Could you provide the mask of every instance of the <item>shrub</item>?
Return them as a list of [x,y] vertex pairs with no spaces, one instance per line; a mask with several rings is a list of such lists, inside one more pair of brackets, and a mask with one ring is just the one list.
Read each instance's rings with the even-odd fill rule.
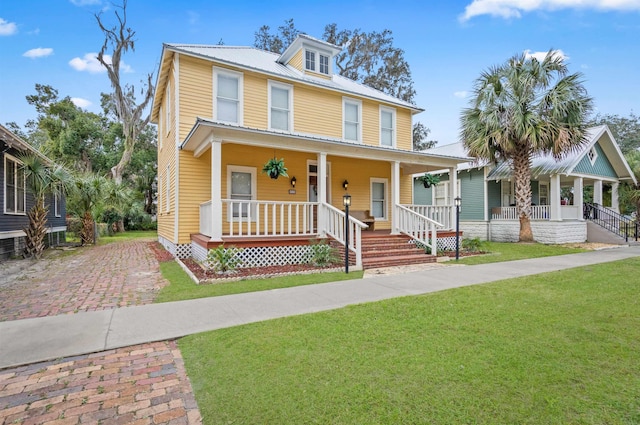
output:
[[337,263],[340,261],[337,250],[327,243],[326,240],[317,239],[310,242],[311,256],[309,262],[317,266],[322,267]]
[[478,237],[471,239],[463,239],[462,244],[463,249],[464,249],[469,252],[478,252],[482,250],[483,243]]
[[223,244],[215,248],[208,251],[207,260],[207,268],[213,270],[218,273],[223,273],[232,271],[242,264],[242,261],[239,255],[243,250],[236,247],[225,248]]

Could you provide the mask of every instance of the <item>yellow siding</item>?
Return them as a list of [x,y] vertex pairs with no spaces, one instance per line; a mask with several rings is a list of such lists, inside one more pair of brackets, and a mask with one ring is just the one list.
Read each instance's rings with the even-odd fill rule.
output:
[[413,185],[412,183],[413,179],[411,175],[402,175],[401,171],[400,184],[400,204],[413,204]]
[[304,73],[317,78],[321,78],[327,80],[331,80],[332,77],[326,74],[316,72],[307,70]]
[[301,71],[303,70],[303,57],[302,50],[299,50],[291,59],[288,64],[297,69]]
[[250,73],[245,72],[243,77],[244,83],[244,125],[249,127],[267,129],[268,127],[268,85],[266,76],[258,74]]
[[338,93],[312,88],[308,86],[298,85],[294,85],[294,131],[300,132],[338,138],[342,138],[342,95]]
[[179,75],[180,83],[180,102],[179,106],[180,110],[180,140],[183,141],[195,123],[196,117],[213,118],[213,67],[211,62],[183,55],[180,55],[179,59],[180,63],[180,71]]
[[387,213],[388,221],[377,221],[375,225],[376,229],[391,229],[391,204],[390,200],[391,192],[391,171],[389,163],[384,161],[361,160],[355,161],[349,158],[329,156],[327,160],[331,162],[331,191],[332,195],[331,204],[337,208],[343,210],[342,197],[345,193],[341,183],[346,179],[349,183],[347,192],[352,196],[352,210],[371,210],[370,187],[370,178],[376,178],[387,179],[387,203],[388,209]]
[[190,243],[190,234],[199,232],[199,204],[211,200],[211,179],[210,175],[211,157],[211,151],[210,149],[198,158],[194,158],[193,153],[185,151],[180,151],[180,189],[179,194],[180,198],[179,209],[179,227],[178,244]]
[[397,130],[396,143],[398,149],[409,150],[413,150],[413,140],[412,119],[412,115],[410,110],[401,108],[396,108],[396,122]]
[[[158,235],[167,239],[173,241],[174,237],[174,213],[175,199],[174,195],[175,175],[175,106],[175,90],[174,67],[170,66],[167,82],[168,86],[163,87],[163,91],[170,87],[170,93],[168,97],[166,92],[162,100],[162,107],[159,119],[158,134],[158,138],[162,140],[162,147],[158,153],[158,173],[159,177],[157,218],[158,222]],[[166,118],[166,109],[168,106],[170,110],[169,124],[167,133]],[[166,198],[166,185],[169,184],[170,192],[170,196],[168,200]],[[169,205],[169,212],[166,212],[165,206],[168,201]],[[168,99],[171,103],[170,105],[166,104]],[[167,173],[167,167],[169,167],[169,173]]]
[[376,146],[380,146],[379,125],[380,127],[379,112],[379,104],[369,101],[363,101],[362,110],[362,130],[363,144],[367,145]]

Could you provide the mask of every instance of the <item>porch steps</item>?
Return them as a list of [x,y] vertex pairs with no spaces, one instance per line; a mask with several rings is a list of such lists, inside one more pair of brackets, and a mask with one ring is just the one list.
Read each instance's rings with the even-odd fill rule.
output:
[[424,250],[410,243],[410,238],[403,235],[394,235],[384,234],[366,237],[363,233],[362,246],[362,256],[363,268],[367,269],[396,266],[415,264],[432,263],[438,261],[435,256],[425,254]]

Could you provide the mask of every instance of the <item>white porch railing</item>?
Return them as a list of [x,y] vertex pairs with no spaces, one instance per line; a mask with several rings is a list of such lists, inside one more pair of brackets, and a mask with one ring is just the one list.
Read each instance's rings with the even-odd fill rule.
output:
[[409,236],[416,241],[429,248],[432,255],[436,255],[437,251],[437,228],[444,228],[443,224],[437,222],[402,205],[395,205],[394,210],[394,214],[396,214],[397,223],[399,231]]
[[582,207],[571,205],[561,205],[561,218],[564,220],[575,220],[582,219],[583,212]]
[[[496,207],[492,208],[491,213],[491,220],[517,220],[519,219],[516,206],[512,207]],[[541,205],[539,206],[531,206],[531,220],[549,220],[550,216],[550,205]]]
[[453,215],[452,215],[454,207],[449,205],[444,206],[428,205],[421,205],[412,204],[403,206],[419,214],[439,223],[441,223],[444,229],[454,229],[454,223],[451,223]]
[[317,234],[316,223],[316,202],[294,202],[272,201],[240,200],[222,199],[224,220],[228,223],[228,236],[259,236],[263,237],[276,236],[310,235]]
[[[345,213],[329,204],[323,203],[319,205],[323,210],[325,218],[325,222],[323,227],[327,234],[335,239],[344,246],[346,241],[345,223]],[[351,216],[349,218],[349,240],[348,249],[356,254],[356,269],[362,269],[362,229],[369,226]]]

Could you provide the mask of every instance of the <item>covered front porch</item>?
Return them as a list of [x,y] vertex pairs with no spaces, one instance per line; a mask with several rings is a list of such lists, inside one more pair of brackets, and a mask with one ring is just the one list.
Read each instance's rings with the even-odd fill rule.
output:
[[[281,261],[304,257],[311,239],[327,238],[352,251],[355,268],[362,268],[363,234],[374,234],[369,227],[391,235],[405,235],[424,250],[435,253],[439,248],[437,230],[450,230],[455,220],[455,210],[449,205],[428,211],[411,205],[411,175],[417,172],[427,172],[446,167],[452,171],[461,159],[342,142],[338,140],[241,128],[200,120],[183,144],[182,149],[193,153],[193,161],[200,163],[202,170],[208,170],[208,179],[199,183],[209,187],[208,197],[192,205],[198,216],[198,228],[190,231],[192,243],[192,254],[195,258],[206,256],[207,249],[224,243],[228,245],[263,247],[261,257],[270,257],[269,261]],[[288,169],[288,177],[271,178],[261,172],[261,166],[270,157],[283,158]],[[348,193],[351,199],[348,227],[343,197]]]

